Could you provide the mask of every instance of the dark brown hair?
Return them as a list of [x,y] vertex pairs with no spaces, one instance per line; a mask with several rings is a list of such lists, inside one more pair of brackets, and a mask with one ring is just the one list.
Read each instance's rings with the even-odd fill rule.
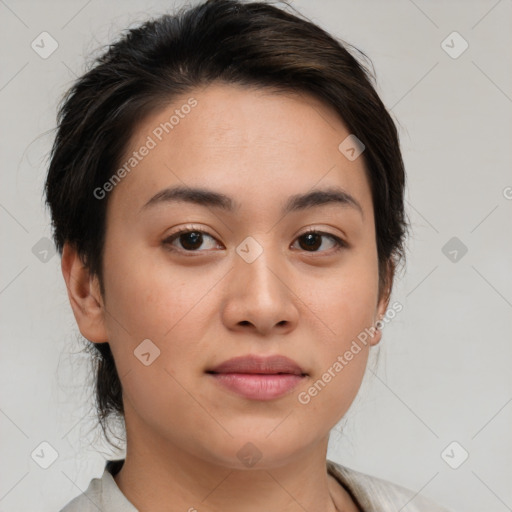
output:
[[[363,157],[373,199],[379,267],[379,292],[389,297],[397,265],[405,258],[404,243],[408,225],[404,210],[405,175],[396,126],[372,85],[375,76],[362,61],[371,62],[364,54],[347,43],[339,41],[302,16],[263,2],[246,3],[234,0],[210,0],[183,10],[174,15],[165,15],[127,31],[96,60],[90,70],[78,79],[64,97],[58,113],[56,138],[51,152],[45,191],[52,218],[56,246],[61,254],[65,241],[74,246],[91,273],[98,276],[104,293],[102,274],[102,252],[105,234],[107,198],[99,201],[92,192],[111,178],[118,167],[129,140],[144,116],[170,102],[178,96],[214,82],[243,85],[285,92],[306,93],[325,102],[339,114],[347,127],[365,146]],[[106,436],[105,422],[112,413],[123,418],[122,389],[109,344],[93,344],[92,352],[96,355],[96,404],[100,423]]]

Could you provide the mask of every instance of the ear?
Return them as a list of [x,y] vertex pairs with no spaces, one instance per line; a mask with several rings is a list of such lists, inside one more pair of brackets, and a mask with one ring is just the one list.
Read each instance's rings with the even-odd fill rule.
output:
[[372,331],[375,330],[374,334],[370,339],[370,344],[373,346],[378,344],[382,337],[382,331],[379,327],[380,322],[385,315],[388,308],[390,299],[392,286],[394,277],[395,267],[392,261],[390,259],[386,267],[386,274],[383,278],[379,287],[379,298],[376,310],[376,314],[374,319],[374,323]]
[[89,271],[83,263],[75,248],[68,243],[64,243],[61,261],[62,272],[65,280],[69,299],[74,315],[80,331],[83,336],[90,341],[96,343],[103,343],[108,341],[104,321],[104,309],[103,300],[101,296],[99,282],[97,276],[91,276]]

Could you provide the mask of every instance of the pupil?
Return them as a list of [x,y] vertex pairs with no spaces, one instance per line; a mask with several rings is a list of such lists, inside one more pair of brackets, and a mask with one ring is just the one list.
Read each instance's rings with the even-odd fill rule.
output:
[[201,246],[202,240],[202,234],[198,232],[192,232],[181,235],[181,240],[182,246],[186,249],[196,249]]
[[312,249],[318,249],[318,248],[321,244],[322,243],[318,243],[320,239],[319,235],[315,233],[309,233],[303,236],[304,240],[306,240],[306,248]]

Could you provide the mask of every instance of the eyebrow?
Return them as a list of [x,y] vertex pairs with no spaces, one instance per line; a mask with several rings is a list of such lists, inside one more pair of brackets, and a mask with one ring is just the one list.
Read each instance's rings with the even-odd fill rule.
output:
[[[240,204],[230,197],[224,194],[204,188],[181,186],[176,186],[163,189],[148,200],[140,210],[146,210],[159,204],[177,202],[186,202],[206,207],[211,207],[221,209],[231,213],[240,208]],[[349,193],[338,187],[328,187],[330,188],[316,189],[306,193],[290,196],[283,208],[282,213],[284,215],[293,212],[302,211],[309,208],[332,204],[336,204],[357,210],[364,219],[363,209],[359,202]]]

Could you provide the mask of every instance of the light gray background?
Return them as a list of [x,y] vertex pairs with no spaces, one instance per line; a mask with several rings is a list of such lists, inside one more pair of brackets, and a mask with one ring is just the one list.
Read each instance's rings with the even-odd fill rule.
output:
[[[405,309],[385,328],[376,374],[369,371],[360,394],[344,422],[344,436],[333,430],[328,457],[354,468],[405,485],[461,512],[512,511],[512,438],[510,431],[512,416],[511,336],[512,326],[512,176],[511,170],[512,110],[512,0],[453,1],[397,0],[392,1],[298,0],[292,4],[317,24],[368,53],[376,68],[379,93],[398,120],[408,176],[407,209],[413,224],[405,276],[397,283],[392,300],[401,301]],[[105,458],[113,457],[107,445],[100,444],[91,403],[90,370],[80,345],[56,254],[44,264],[44,237],[50,236],[49,219],[41,198],[57,103],[76,75],[84,71],[87,57],[121,30],[146,18],[146,13],[160,14],[173,8],[174,1],[44,1],[0,0],[1,66],[0,75],[2,183],[0,201],[1,240],[0,297],[2,338],[0,420],[1,438],[0,511],[56,511],[87,486],[92,477],[101,475]],[[31,47],[31,42],[43,31],[50,33],[60,46],[48,59],[42,59]],[[469,457],[457,470],[450,467],[440,455],[453,440],[469,452]],[[469,43],[469,48],[455,60],[446,53],[440,43],[455,30]],[[469,249],[456,263],[444,255],[441,248],[454,236]],[[50,456],[44,440],[59,453],[50,468],[43,470],[31,455],[36,448],[41,460]],[[447,40],[453,51],[461,48],[459,40]],[[460,457],[459,448],[449,453],[452,461]]]

